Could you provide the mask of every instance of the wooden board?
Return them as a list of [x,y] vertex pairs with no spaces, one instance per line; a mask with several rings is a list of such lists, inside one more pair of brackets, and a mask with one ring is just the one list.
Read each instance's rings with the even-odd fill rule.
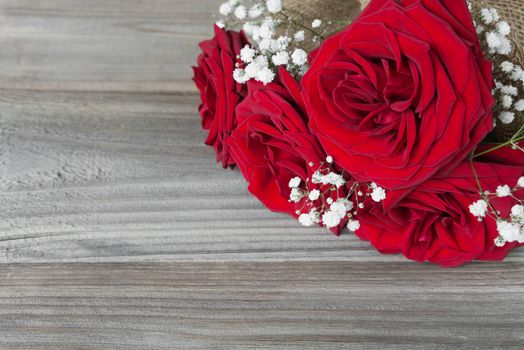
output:
[[451,270],[409,262],[398,256],[383,256],[348,233],[338,238],[319,228],[304,228],[288,216],[271,213],[247,193],[245,183],[237,171],[224,170],[215,164],[213,151],[204,146],[196,108],[198,103],[189,68],[197,53],[196,43],[211,34],[212,14],[219,2],[212,0],[0,0],[0,349],[404,349],[499,349],[521,348],[524,341],[524,249],[515,250],[505,263],[477,263]]

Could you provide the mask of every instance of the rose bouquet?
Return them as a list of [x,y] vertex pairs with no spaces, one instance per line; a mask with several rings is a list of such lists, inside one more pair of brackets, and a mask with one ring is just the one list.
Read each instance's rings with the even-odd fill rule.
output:
[[482,1],[470,3],[463,0],[385,0],[357,1],[229,0],[220,5],[214,38],[200,43],[202,53],[194,70],[194,80],[201,94],[200,112],[203,128],[208,131],[206,143],[215,149],[218,161],[225,167],[237,167],[249,184],[248,190],[272,211],[288,213],[306,226],[321,225],[338,234],[346,228],[384,253],[401,253],[411,260],[432,262],[444,266],[456,266],[472,260],[502,260],[512,248],[524,244],[524,82],[523,57],[518,44],[523,40],[523,17],[519,10],[506,12],[508,19]]

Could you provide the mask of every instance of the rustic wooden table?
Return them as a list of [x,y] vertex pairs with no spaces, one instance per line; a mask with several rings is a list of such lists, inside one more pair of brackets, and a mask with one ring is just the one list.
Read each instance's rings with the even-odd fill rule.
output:
[[213,151],[204,146],[197,113],[198,97],[192,83],[190,67],[197,53],[196,43],[211,35],[211,17],[218,0],[0,0],[0,349],[412,349],[522,349],[524,345],[524,250],[515,251],[505,263],[477,263],[451,270],[409,262],[397,256],[382,256],[350,234],[337,238],[321,229],[306,229],[288,217],[270,213],[246,192],[245,184],[237,171],[225,171],[215,164]]

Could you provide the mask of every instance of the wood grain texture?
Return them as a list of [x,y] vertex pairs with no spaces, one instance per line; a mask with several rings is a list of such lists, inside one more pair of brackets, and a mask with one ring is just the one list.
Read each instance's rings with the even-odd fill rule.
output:
[[15,266],[3,266],[0,285],[0,345],[5,349],[256,349],[521,349],[524,339],[521,327],[524,321],[524,307],[522,302],[524,269],[521,264],[480,264],[463,269],[448,270],[426,265],[424,272],[415,264],[360,262],[195,263],[151,264],[58,264]]
[[505,263],[476,263],[450,270],[409,262],[400,257],[381,255],[349,233],[337,238],[320,228],[304,228],[288,216],[270,213],[247,192],[246,185],[237,171],[224,170],[215,164],[213,152],[204,145],[196,109],[198,102],[189,71],[197,53],[196,43],[211,34],[211,14],[220,0],[0,0],[0,349],[474,349],[520,349],[524,341],[524,249],[514,251]]
[[196,43],[208,37],[212,30],[212,15],[218,5],[218,0],[48,0],[0,0],[0,87],[30,89],[126,91],[195,91],[190,79],[190,65],[195,59],[198,50]]

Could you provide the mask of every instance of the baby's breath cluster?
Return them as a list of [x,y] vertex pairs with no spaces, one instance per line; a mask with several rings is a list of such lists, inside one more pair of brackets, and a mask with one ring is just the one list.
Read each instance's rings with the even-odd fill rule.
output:
[[[303,16],[283,7],[282,0],[229,0],[220,5],[219,12],[222,17],[216,24],[220,27],[229,27],[243,30],[250,40],[252,46],[246,45],[238,57],[238,62],[233,77],[239,83],[245,83],[252,79],[267,84],[274,80],[278,68],[282,66],[295,76],[301,76],[308,70],[308,48],[318,46],[322,40],[324,32],[322,19],[307,19]],[[306,42],[310,37],[313,43]]]
[[[508,242],[513,242],[524,243],[524,210],[523,201],[515,196],[515,192],[524,188],[524,177],[521,177],[513,188],[506,184],[498,186],[495,193],[491,193],[488,191],[481,192],[481,199],[473,203],[468,207],[471,214],[478,218],[480,222],[489,217],[496,220],[497,230],[499,235],[495,240],[495,244],[500,247],[504,246]],[[490,200],[496,197],[500,198],[511,197],[516,203],[511,209],[510,215],[506,218],[502,217],[500,212],[494,206]]]
[[[493,8],[475,8],[470,4],[470,9],[475,21],[475,25],[484,53],[493,63],[493,74],[495,82],[493,93],[496,103],[494,109],[494,125],[496,129],[498,123],[505,125],[513,124],[518,126],[514,129],[510,129],[512,134],[508,139],[495,144],[490,148],[478,153],[472,152],[471,160],[506,146],[524,152],[520,144],[524,137],[524,71],[519,60],[522,55],[519,47],[514,45],[510,38],[511,27],[507,22],[500,18],[498,11]],[[483,190],[472,163],[473,170],[479,186],[480,199],[470,205],[468,210],[480,221],[488,218],[496,221],[497,230],[499,235],[495,240],[495,244],[500,247],[509,242],[515,242],[524,243],[524,213],[523,200],[516,197],[516,192],[524,187],[524,178],[523,176],[513,188],[506,183],[498,186],[495,194]],[[512,208],[510,217],[502,217],[501,212],[494,207],[492,199],[497,198],[511,197],[516,203]]]
[[[514,46],[510,38],[511,27],[507,22],[500,18],[498,11],[494,8],[487,8],[473,9],[470,3],[470,8],[475,19],[475,24],[485,55],[494,62],[493,73],[496,85],[493,93],[496,101],[495,112],[497,119],[503,124],[512,124],[516,119],[520,121],[524,118],[524,71],[518,61],[518,57],[513,54],[520,48]],[[494,120],[496,126],[498,120]]]
[[[373,183],[363,184],[356,182],[349,183],[342,173],[337,173],[333,165],[333,158],[329,156],[321,163],[311,177],[304,182],[298,177],[292,178],[288,184],[291,190],[289,201],[294,202],[297,206],[296,214],[299,215],[299,222],[305,226],[322,225],[328,228],[335,228],[345,221],[349,230],[354,232],[360,228],[360,223],[357,219],[358,211],[365,208],[366,198],[370,198],[375,202],[382,202],[386,197],[385,190]],[[308,165],[314,167],[314,163]]]

